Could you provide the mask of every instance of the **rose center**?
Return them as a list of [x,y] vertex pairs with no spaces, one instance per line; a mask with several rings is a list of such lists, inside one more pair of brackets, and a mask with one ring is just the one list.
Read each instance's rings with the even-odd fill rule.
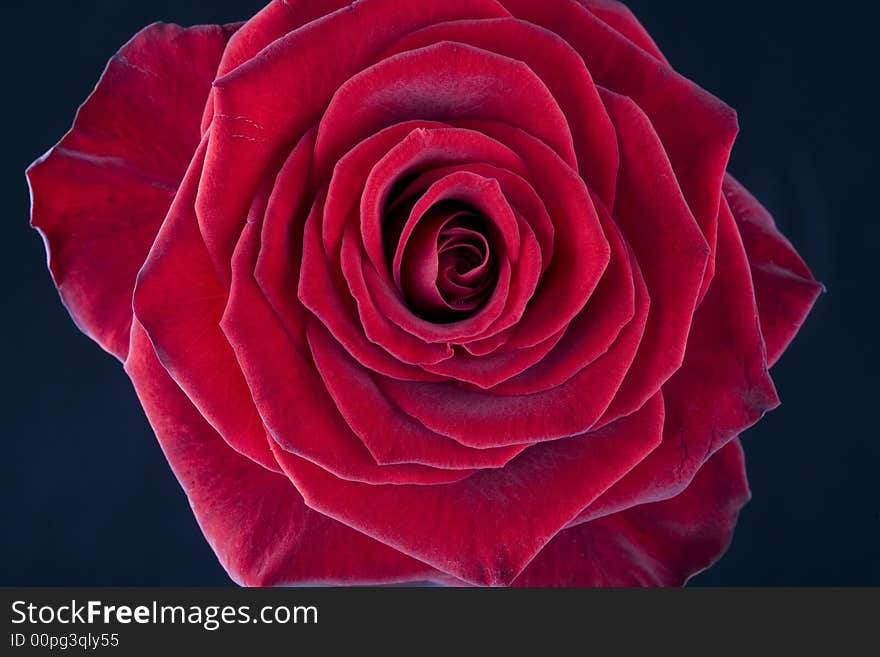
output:
[[384,237],[394,279],[408,306],[418,316],[431,322],[444,323],[460,321],[477,311],[492,293],[497,278],[496,263],[497,258],[493,255],[490,225],[477,209],[463,202],[446,200],[436,203],[418,217],[411,216],[412,206],[408,207],[409,213],[401,211],[391,213],[385,224]]

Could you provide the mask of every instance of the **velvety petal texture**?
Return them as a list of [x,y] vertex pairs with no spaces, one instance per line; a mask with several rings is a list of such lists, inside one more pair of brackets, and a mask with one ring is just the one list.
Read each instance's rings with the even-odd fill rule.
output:
[[750,500],[741,445],[735,440],[713,456],[700,470],[688,488],[676,497],[665,501],[639,505],[560,532],[553,540],[514,582],[515,586],[603,586],[616,587],[639,586],[681,586],[692,576],[711,566],[728,547],[740,509]]
[[134,282],[199,142],[199,118],[231,31],[215,25],[185,29],[172,25],[153,24],[135,35],[109,62],[93,93],[79,109],[73,127],[65,137],[27,170],[32,200],[31,223],[44,236],[52,275],[62,299],[79,327],[109,352],[125,360],[132,315],[131,298]]
[[240,25],[185,28],[156,24],[139,33],[115,55],[66,136],[28,169],[34,227],[44,236],[53,280],[78,327],[121,360],[209,544],[232,579],[241,585],[434,583],[488,586],[679,586],[722,556],[749,493],[739,435],[780,403],[769,372],[802,325],[822,287],[758,201],[725,170],[738,126],[733,109],[674,71],[631,11],[615,0],[277,0]]

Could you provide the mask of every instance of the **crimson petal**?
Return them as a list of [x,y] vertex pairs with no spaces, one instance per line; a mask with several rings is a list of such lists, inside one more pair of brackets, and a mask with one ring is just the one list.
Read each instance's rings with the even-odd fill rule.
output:
[[226,295],[212,267],[197,224],[193,206],[206,149],[202,142],[138,278],[133,297],[134,314],[153,342],[160,361],[210,423],[233,448],[269,469],[278,469],[269,447],[266,432],[251,400],[249,390],[230,346],[218,325],[226,304]]
[[410,581],[449,581],[444,574],[306,507],[301,496],[287,478],[262,468],[229,448],[167,374],[158,360],[148,337],[138,324],[134,325],[126,368],[172,470],[186,493],[202,531],[230,577],[239,585],[264,586],[288,584],[386,584]]
[[662,396],[658,394],[638,412],[596,432],[530,448],[502,469],[481,471],[460,482],[443,486],[369,486],[340,480],[307,461],[293,457],[280,462],[303,496],[308,506],[466,582],[484,585],[508,585],[554,535],[576,514],[578,506],[589,503],[638,463],[659,443],[663,420]]
[[531,23],[510,18],[446,22],[428,27],[406,36],[393,46],[386,54],[396,53],[448,40],[475,46],[525,63],[546,86],[556,100],[568,123],[577,157],[579,173],[609,206],[613,203],[618,162],[617,145],[614,129],[598,94],[592,78],[579,54],[566,42],[555,34]]
[[510,379],[493,389],[497,394],[525,394],[550,389],[567,381],[610,350],[623,329],[632,321],[638,321],[636,303],[636,265],[631,259],[632,255],[619,230],[598,198],[594,202],[611,249],[611,255],[608,267],[586,305],[564,330],[564,334],[553,349],[542,359],[518,376]]
[[616,0],[577,0],[591,12],[611,27],[636,45],[662,62],[667,63],[662,53],[652,38],[632,13],[623,3]]
[[316,159],[338,159],[355,144],[390,125],[409,120],[493,119],[519,128],[546,142],[570,167],[577,168],[577,163],[569,125],[557,101],[543,81],[523,62],[465,44],[447,41],[395,54],[367,68],[348,80],[336,91],[319,124]]
[[536,392],[505,395],[454,387],[442,384],[398,381],[387,377],[376,377],[377,384],[399,407],[435,432],[451,437],[465,445],[482,448],[551,440],[584,432],[591,428],[608,407],[633,361],[644,332],[650,303],[646,287],[638,267],[632,269],[635,286],[635,316],[622,330],[607,352],[560,385]]
[[566,587],[681,586],[691,577],[712,565],[727,549],[740,511],[750,498],[742,450],[738,440],[734,440],[712,457],[699,471],[688,488],[674,498],[661,502],[639,506],[560,532],[514,582],[514,586],[535,587]]
[[618,131],[621,154],[621,171],[614,215],[632,248],[649,290],[651,310],[639,351],[606,417],[611,419],[625,415],[637,408],[661,386],[681,365],[686,349],[693,316],[698,302],[710,249],[687,204],[651,121],[630,99],[604,91],[603,97]]
[[[414,4],[406,0],[374,0],[354,3],[285,35],[214,83],[215,116],[210,129],[211,138],[196,207],[200,226],[209,252],[222,283],[229,284],[231,258],[248,209],[265,172],[282,161],[293,146],[317,121],[336,90],[345,81],[369,64],[373,56],[410,31],[438,22],[463,18],[504,16],[508,14],[495,0],[445,0],[441,3]],[[278,93],[279,89],[295,90],[294,94]]]
[[582,513],[577,522],[607,514],[636,504],[661,500],[675,495],[683,489],[710,455],[778,405],[779,401],[768,372],[748,264],[739,234],[729,209],[724,201],[719,223],[718,270],[710,290],[696,314],[683,366],[663,387],[667,416],[663,443],[625,478]]
[[814,278],[809,269],[786,238],[778,231],[771,215],[740,183],[728,174],[724,183],[724,193],[738,225],[749,261],[753,279],[761,328],[766,345],[768,365],[772,366],[781,356],[801,326],[823,288]]
[[415,463],[450,469],[487,468],[502,467],[530,445],[525,444],[493,449],[479,449],[469,448],[429,430],[417,421],[403,413],[377,387],[367,372],[347,354],[319,323],[311,322],[308,333],[312,354],[326,386],[351,429],[359,436],[379,464]]
[[305,345],[305,324],[308,311],[297,301],[304,226],[308,212],[307,184],[303,172],[309,170],[316,135],[314,130],[305,135],[293,150],[279,171],[261,223],[260,249],[252,274],[291,338],[296,344]]
[[712,248],[700,290],[700,298],[705,295],[714,271],[714,250],[721,185],[738,127],[735,112],[718,99],[677,73],[661,60],[642,49],[584,6],[572,0],[546,0],[540,3],[529,0],[505,0],[504,4],[513,14],[552,30],[568,41],[580,53],[597,84],[606,89],[630,98],[649,118],[668,156],[689,206],[708,243]]
[[253,269],[259,242],[259,225],[248,223],[240,239],[233,262],[233,282],[228,303],[220,325],[234,352],[250,390],[239,403],[256,407],[272,438],[269,442],[275,459],[293,458],[289,453],[308,459],[339,477],[372,484],[397,483],[433,484],[460,480],[470,473],[466,470],[445,470],[417,464],[379,465],[341,416],[317,373],[304,347],[293,342],[249,272]]
[[53,278],[64,303],[79,328],[122,361],[126,358],[132,315],[132,292],[137,274],[151,246],[199,141],[198,121],[229,33],[219,26],[182,27],[154,23],[134,36],[111,60],[92,94],[81,107],[73,126],[60,143],[29,167],[27,174],[32,198],[32,225],[43,234]]

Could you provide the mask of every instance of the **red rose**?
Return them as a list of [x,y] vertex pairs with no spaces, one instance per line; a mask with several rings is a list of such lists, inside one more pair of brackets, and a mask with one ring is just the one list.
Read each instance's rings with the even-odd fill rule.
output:
[[27,171],[33,194],[32,223],[45,237],[53,278],[77,325],[123,363],[210,544],[233,579],[243,584],[437,582],[487,585],[678,585],[716,560],[725,549],[748,491],[738,434],[779,403],[768,372],[799,328],[821,288],[761,205],[725,171],[738,123],[733,110],[673,70],[625,6],[609,0],[360,0],[279,0],[242,25],[185,28],[156,24],[141,31],[114,57],[66,137]]

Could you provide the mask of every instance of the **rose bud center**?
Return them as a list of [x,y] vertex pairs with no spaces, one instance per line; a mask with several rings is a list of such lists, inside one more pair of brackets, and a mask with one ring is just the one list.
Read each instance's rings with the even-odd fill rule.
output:
[[394,242],[391,266],[396,283],[411,311],[422,319],[439,323],[448,323],[462,320],[480,308],[493,290],[497,275],[487,221],[476,209],[461,201],[441,201],[431,207],[394,238],[394,219],[386,224],[386,238]]

